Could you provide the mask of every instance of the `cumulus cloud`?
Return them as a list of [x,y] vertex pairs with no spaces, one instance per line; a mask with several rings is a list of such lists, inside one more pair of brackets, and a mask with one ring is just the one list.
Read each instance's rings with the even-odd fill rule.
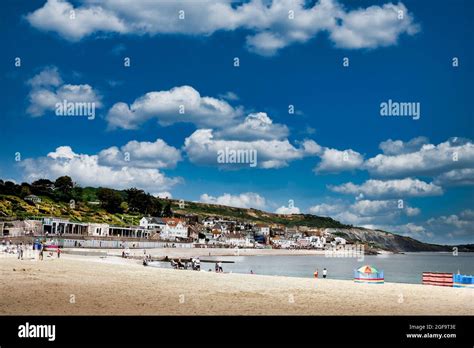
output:
[[[170,2],[133,1],[105,0],[98,3],[92,0],[84,0],[76,7],[66,0],[48,0],[42,7],[25,16],[30,24],[39,30],[56,32],[67,40],[77,41],[87,36],[102,33],[147,35],[168,34],[201,35],[208,36],[219,30],[231,31],[242,28],[250,33],[246,39],[246,46],[252,51],[262,55],[273,55],[279,50],[291,44],[307,42],[323,31],[329,33],[329,37],[336,46],[350,49],[371,48],[396,44],[402,34],[413,35],[419,30],[413,16],[402,3],[395,4],[389,3],[382,6],[374,6],[348,11],[336,0],[322,0],[309,7],[305,0],[275,0],[266,2],[254,0],[236,5],[224,0]],[[70,13],[74,13],[73,20]]]
[[31,88],[28,98],[29,104],[27,111],[30,115],[36,117],[44,115],[47,111],[55,111],[57,103],[62,103],[65,101],[69,103],[94,103],[96,108],[102,107],[100,95],[88,84],[75,85],[71,84],[64,84],[57,67],[47,67],[29,80],[27,83]]
[[465,209],[455,214],[438,216],[418,223],[410,223],[399,225],[387,225],[377,226],[377,228],[407,236],[417,239],[441,244],[454,244],[473,243],[474,237],[474,210],[470,209]]
[[231,106],[227,101],[214,98],[201,96],[199,92],[190,86],[181,86],[165,91],[158,91],[150,92],[138,98],[130,105],[123,102],[119,102],[113,105],[108,112],[106,117],[110,128],[135,129],[140,125],[149,120],[154,119],[160,124],[165,126],[181,122],[189,122],[201,127],[218,126],[223,126],[232,123],[236,117],[242,115],[242,110]]
[[406,142],[399,140],[395,140],[389,139],[380,143],[379,147],[385,155],[398,155],[408,153],[412,153],[417,151],[421,149],[423,145],[429,144],[428,138],[421,136],[412,139]]
[[231,140],[235,139],[244,140],[262,140],[281,139],[287,137],[289,132],[287,126],[279,124],[274,124],[273,122],[267,114],[263,112],[249,114],[242,123],[237,124],[236,126],[226,127],[216,133],[216,137]]
[[342,171],[359,169],[364,161],[363,156],[359,153],[351,149],[345,150],[343,151],[335,149],[329,148],[324,148],[321,155],[320,153],[321,162],[316,166],[315,171],[317,173],[333,173]]
[[328,216],[347,224],[367,226],[370,224],[375,224],[390,223],[404,216],[412,217],[419,214],[421,209],[409,206],[406,202],[401,202],[398,200],[364,200],[357,200],[351,204],[346,202],[324,203],[313,206],[309,208],[310,212],[316,215],[323,216]]
[[337,46],[345,48],[372,48],[396,44],[398,39],[401,34],[405,33],[412,35],[419,31],[419,27],[413,23],[413,19],[406,8],[402,3],[396,4],[389,3],[382,6],[371,6],[365,9],[360,9],[341,14],[341,18],[342,24],[334,27],[330,34],[331,39],[335,42]]
[[238,164],[234,164],[218,163],[218,152],[229,150],[248,152],[252,151],[256,151],[257,159],[257,166],[261,168],[278,168],[287,166],[289,161],[301,158],[305,155],[302,150],[295,147],[287,140],[261,140],[245,141],[214,139],[213,129],[199,129],[185,139],[185,144],[183,148],[191,162],[197,164],[214,165],[218,165],[223,168],[228,167],[236,168],[250,165],[248,163]]
[[120,167],[108,166],[100,164],[98,155],[79,154],[74,152],[72,148],[68,146],[61,146],[44,157],[26,159],[18,163],[23,169],[24,175],[24,179],[30,182],[42,178],[47,178],[53,180],[60,176],[66,175],[70,176],[78,183],[83,186],[99,186],[123,189],[135,187],[147,190],[152,192],[169,188],[181,182],[181,178],[168,178],[157,169],[126,166]]
[[158,198],[165,199],[171,199],[173,197],[171,192],[167,191],[164,191],[162,192],[155,193],[152,195]]
[[434,183],[443,187],[448,186],[474,186],[474,168],[466,168],[464,169],[457,169],[453,170],[443,173],[436,177]]
[[392,177],[417,176],[424,175],[432,176],[455,169],[470,168],[474,168],[474,145],[469,139],[453,138],[437,145],[427,144],[422,145],[418,151],[406,150],[414,146],[405,146],[403,144],[393,147],[394,142],[381,145],[387,150],[394,155],[381,154],[369,159],[365,163],[365,167],[371,174],[379,176]]
[[234,195],[227,193],[217,197],[206,194],[202,194],[200,197],[200,202],[214,204],[236,207],[243,208],[252,208],[261,209],[265,208],[266,204],[265,198],[256,193],[250,192],[246,192],[238,195]]
[[418,179],[408,178],[395,180],[386,180],[386,181],[371,179],[366,181],[360,185],[355,184],[351,182],[335,186],[330,185],[329,189],[335,192],[346,194],[357,195],[362,194],[367,197],[390,197],[394,198],[405,197],[419,197],[434,196],[443,194],[442,188],[432,183],[427,183]]
[[300,214],[300,210],[298,207],[294,206],[282,206],[275,210],[276,215],[277,214],[283,214],[287,215],[294,214]]
[[139,142],[134,140],[121,147],[114,146],[100,151],[98,155],[99,164],[116,167],[130,166],[144,168],[173,168],[182,159],[180,150],[168,145],[162,139],[158,139],[154,142]]

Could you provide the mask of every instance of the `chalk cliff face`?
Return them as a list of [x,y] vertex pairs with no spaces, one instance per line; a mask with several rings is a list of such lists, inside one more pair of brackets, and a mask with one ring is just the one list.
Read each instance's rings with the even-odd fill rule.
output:
[[[402,236],[384,231],[361,228],[327,228],[325,231],[335,236],[341,237],[352,243],[361,243],[373,246],[375,248],[397,252],[432,251],[453,251],[453,247],[424,243],[410,237]],[[464,246],[462,249],[458,249],[458,251],[468,251]]]

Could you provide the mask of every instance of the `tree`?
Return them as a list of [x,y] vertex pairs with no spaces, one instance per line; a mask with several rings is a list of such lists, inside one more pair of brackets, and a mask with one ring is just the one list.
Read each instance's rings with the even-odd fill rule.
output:
[[171,208],[171,204],[168,202],[165,206],[163,210],[163,217],[172,217],[173,215],[172,209]]
[[54,184],[55,190],[55,195],[61,200],[67,201],[71,199],[72,197],[72,191],[74,187],[74,184],[72,180],[69,176],[62,176],[58,178],[57,178]]
[[107,188],[99,188],[97,195],[99,199],[101,202],[102,207],[103,207],[110,213],[117,213],[122,211],[121,206],[123,200],[121,195],[118,191]]
[[146,209],[147,214],[153,216],[161,216],[163,208],[161,203],[159,200],[152,196],[149,196],[149,203]]
[[125,190],[125,191],[127,195],[127,202],[131,211],[145,213],[148,203],[148,197],[143,190],[141,190],[134,188],[130,188],[132,189]]
[[51,181],[47,179],[40,179],[33,182],[32,181],[31,188],[31,192],[36,195],[52,196],[53,195],[54,183]]

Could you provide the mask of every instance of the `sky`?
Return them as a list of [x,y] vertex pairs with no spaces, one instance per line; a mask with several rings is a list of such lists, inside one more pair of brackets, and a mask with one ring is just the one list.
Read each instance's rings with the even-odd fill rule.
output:
[[2,38],[1,72],[2,118],[0,128],[0,178],[20,182],[69,175],[78,185],[120,188],[138,187],[158,196],[243,207],[251,207],[279,213],[309,213],[331,217],[347,224],[382,229],[432,243],[454,244],[474,242],[474,170],[473,79],[472,0],[419,2],[325,0],[308,2],[291,0],[229,2],[221,1],[125,1],[59,0],[17,1],[3,1],[0,19]]

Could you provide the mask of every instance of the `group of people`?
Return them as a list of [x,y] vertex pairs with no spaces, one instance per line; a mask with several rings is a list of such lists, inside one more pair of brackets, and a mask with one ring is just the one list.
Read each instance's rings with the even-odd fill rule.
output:
[[4,252],[17,255],[18,260],[33,259],[42,261],[44,258],[44,253],[49,251],[49,256],[53,257],[55,251],[58,259],[60,258],[61,250],[59,246],[52,245],[48,246],[43,242],[36,241],[33,243],[22,243],[14,244],[10,242],[2,243],[0,250]]
[[[328,269],[324,268],[322,274],[323,278],[326,278],[327,276],[327,270]],[[316,269],[316,271],[314,273],[314,277],[317,278],[318,278],[319,274],[318,269]]]
[[184,262],[179,259],[176,261],[172,259],[170,261],[171,266],[175,269],[186,269],[186,270],[191,267],[191,269],[196,271],[200,271],[201,267],[200,262],[201,264],[201,262],[198,256],[197,258],[191,258],[191,261],[184,261]]

